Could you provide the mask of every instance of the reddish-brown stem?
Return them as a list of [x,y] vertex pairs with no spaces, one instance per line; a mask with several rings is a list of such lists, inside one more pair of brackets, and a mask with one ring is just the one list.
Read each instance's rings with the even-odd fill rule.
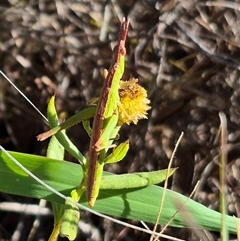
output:
[[91,202],[93,189],[95,181],[96,175],[96,169],[98,158],[98,153],[96,144],[101,136],[102,128],[103,128],[104,114],[106,107],[113,80],[114,75],[119,66],[120,56],[125,54],[126,50],[125,49],[125,43],[127,35],[129,23],[130,22],[123,19],[119,33],[118,42],[114,49],[114,57],[113,62],[109,69],[107,77],[104,84],[102,92],[99,99],[96,111],[93,122],[92,133],[89,150],[89,157],[87,179],[87,199],[90,206],[95,204]]

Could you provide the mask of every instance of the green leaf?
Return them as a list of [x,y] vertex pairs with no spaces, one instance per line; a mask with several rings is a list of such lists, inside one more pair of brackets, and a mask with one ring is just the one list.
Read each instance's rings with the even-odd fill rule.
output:
[[66,150],[67,151],[82,164],[85,164],[86,161],[85,158],[77,148],[71,141],[65,133],[66,132],[60,132],[82,121],[92,117],[95,113],[96,107],[89,107],[79,112],[65,121],[59,125],[56,126],[57,122],[56,120],[58,119],[54,103],[55,99],[54,95],[50,100],[48,106],[48,116],[50,127],[53,128],[48,131],[37,136],[38,141],[39,140],[44,140],[49,137],[55,135],[57,139],[60,143]]
[[116,189],[136,188],[145,187],[153,184],[157,184],[162,182],[172,175],[176,169],[172,168],[174,169],[167,170],[167,169],[149,172],[137,172],[129,174],[125,174],[117,175],[117,179],[115,175],[104,175],[101,180],[101,184],[100,189],[113,189],[118,190]]
[[64,210],[64,214],[63,214],[61,227],[60,234],[61,237],[66,237],[71,241],[76,239],[78,228],[78,223],[80,218],[80,214],[78,206],[75,205],[72,201],[71,197],[65,201]]
[[[55,135],[60,144],[74,157],[81,163],[85,163],[85,158],[75,145],[73,144],[66,134],[66,133],[65,129],[62,129],[62,131],[57,132]],[[53,96],[50,100],[48,104],[47,112],[48,116],[49,123],[52,130],[56,128],[58,128],[61,126],[58,126],[58,118],[57,113],[55,107],[55,96]],[[74,125],[73,120],[80,122],[81,119],[84,119],[84,115],[80,114],[83,112],[79,112],[78,115],[81,115],[77,117],[79,118],[72,119],[70,118],[61,125],[64,125],[69,122],[69,120],[72,120],[72,121],[70,121],[69,126]]]
[[[93,209],[100,212],[117,217],[122,217],[135,220],[141,220],[146,222],[155,223],[156,218],[164,189],[160,187],[152,185],[145,188],[116,190],[101,190],[97,201]],[[83,175],[81,166],[63,161],[55,160],[44,157],[18,153],[8,152],[29,170],[30,170],[37,176],[54,188],[67,196],[71,190],[77,187],[82,179]],[[64,200],[47,190],[26,174],[23,175],[23,171],[18,167],[1,151],[0,154],[0,174],[1,180],[0,191],[20,195],[37,198],[42,198],[51,201],[58,202],[63,204]],[[221,226],[221,214],[206,207],[192,200],[188,200],[184,207],[184,213],[188,213],[191,217],[199,226],[205,229],[219,231]],[[161,224],[166,224],[178,209],[178,207],[186,201],[187,197],[167,189],[160,221]],[[184,220],[181,216],[181,214],[177,214],[174,218],[170,225],[176,227],[186,227]],[[229,232],[236,233],[236,229],[233,217],[227,215],[226,224]],[[87,207],[88,205],[84,196],[79,202]]]
[[[68,199],[72,200],[70,197],[66,200],[64,205],[54,202],[52,202],[53,211],[54,215],[54,225],[53,229],[52,234],[60,233],[60,236],[66,237],[70,240],[75,240],[77,235],[78,227],[78,223],[80,218],[80,214],[78,206]],[[47,151],[47,158],[56,158],[62,160],[64,159],[64,147],[60,144],[54,135],[50,140]],[[57,114],[54,103],[55,98],[52,97],[48,105],[48,118],[51,128],[55,127],[59,124]],[[59,134],[65,135],[65,139],[67,137],[65,133],[66,131],[62,129],[61,133],[56,134],[60,139]],[[68,146],[71,145],[75,147],[70,141]],[[82,155],[81,162],[84,162],[84,159]]]
[[112,153],[107,156],[104,160],[104,163],[108,164],[113,163],[115,163],[121,161],[126,155],[129,149],[129,142],[128,140],[120,144],[114,149],[113,149]]
[[[55,136],[52,136],[50,140],[47,151],[47,156],[48,158],[52,158],[63,159],[64,157],[64,149],[57,140]],[[54,227],[56,227],[60,221],[63,214],[64,209],[64,205],[60,204],[61,203],[52,202],[52,208],[54,216]]]

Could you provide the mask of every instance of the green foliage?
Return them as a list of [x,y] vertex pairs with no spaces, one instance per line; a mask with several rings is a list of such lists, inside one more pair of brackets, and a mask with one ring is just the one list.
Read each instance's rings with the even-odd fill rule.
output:
[[106,164],[115,163],[121,161],[126,155],[129,149],[129,141],[126,141],[120,144],[114,149],[113,149],[112,153],[107,156],[104,160],[104,161]]
[[70,198],[65,201],[64,209],[64,213],[63,214],[61,227],[60,232],[60,236],[65,237],[66,237],[71,241],[76,239],[78,228],[78,223],[80,218],[80,214],[78,206],[74,204],[72,199],[69,197]]
[[[161,200],[163,193],[163,188],[151,185],[143,188],[123,189],[118,190],[108,189],[101,190],[97,202],[93,209],[102,213],[117,217],[121,217],[136,220],[140,220],[151,223],[155,222]],[[70,191],[78,186],[83,177],[83,171],[80,165],[78,165],[60,160],[51,159],[46,157],[24,154],[22,153],[8,152],[29,170],[42,180],[58,191],[68,196]],[[182,195],[167,189],[164,204],[159,223],[166,224],[177,211],[179,206],[188,200],[184,207],[184,211],[176,215],[170,225],[174,227],[185,227],[187,226],[182,215],[184,213],[189,213],[195,222],[193,227],[216,231],[220,231],[221,223],[221,214],[206,207]],[[0,154],[0,162],[1,166],[0,171],[1,180],[0,191],[2,192],[25,196],[37,198],[42,198],[54,202],[64,204],[64,200],[51,192],[27,175],[18,167],[1,151]],[[233,217],[226,216],[226,225],[230,233],[236,233],[236,229]],[[83,196],[80,201],[81,204],[87,207],[88,205],[85,197]]]

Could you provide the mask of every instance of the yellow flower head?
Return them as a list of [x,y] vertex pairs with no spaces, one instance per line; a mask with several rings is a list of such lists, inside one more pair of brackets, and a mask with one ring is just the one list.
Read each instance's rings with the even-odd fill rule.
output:
[[124,123],[128,124],[132,123],[137,124],[138,120],[141,119],[146,119],[147,117],[147,111],[151,108],[148,104],[150,103],[150,101],[147,97],[147,93],[145,89],[139,85],[137,84],[138,80],[138,79],[133,78],[128,81],[120,81],[119,94],[120,103],[118,105],[118,110],[119,116],[118,125],[122,125]]

